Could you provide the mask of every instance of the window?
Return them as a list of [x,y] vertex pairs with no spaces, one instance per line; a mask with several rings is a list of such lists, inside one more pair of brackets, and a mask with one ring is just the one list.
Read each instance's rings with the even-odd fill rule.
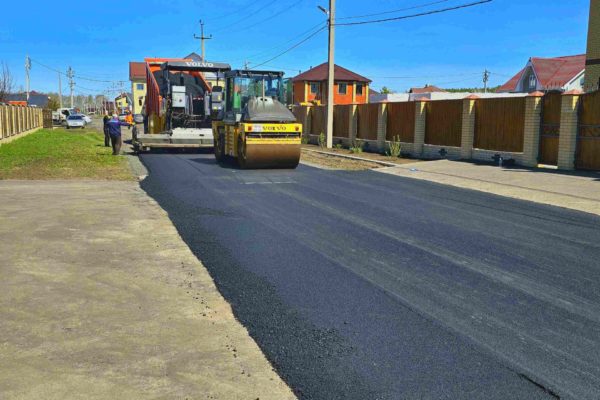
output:
[[144,84],[142,83],[137,83],[136,85],[136,89],[141,91],[144,90]]
[[311,82],[310,85],[310,93],[313,94],[317,94],[319,93],[319,89],[320,83],[316,82]]
[[363,84],[359,83],[357,83],[356,86],[356,95],[358,96],[362,96],[363,94]]
[[338,86],[338,94],[342,95],[346,95],[347,93],[347,83],[339,83]]
[[537,84],[536,78],[535,75],[531,74],[529,78],[529,88],[532,89],[536,88]]

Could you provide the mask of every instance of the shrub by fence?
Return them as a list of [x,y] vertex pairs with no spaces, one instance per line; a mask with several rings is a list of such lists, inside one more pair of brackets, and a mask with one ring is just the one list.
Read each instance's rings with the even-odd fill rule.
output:
[[426,104],[426,119],[425,144],[444,146],[461,147],[462,124],[463,100],[444,100],[442,101],[431,101]]
[[477,100],[475,104],[475,132],[474,147],[480,149],[510,152],[522,152],[524,140],[525,108],[525,98],[520,97],[518,98],[503,98],[481,99]]
[[39,128],[43,127],[43,113],[42,109],[33,107],[9,106],[0,106],[0,143],[14,136]]
[[362,104],[357,106],[357,125],[358,127],[357,134],[358,139],[377,140],[378,112],[379,104]]
[[401,142],[414,143],[415,114],[415,102],[399,102],[395,103],[387,103],[387,123],[386,140],[390,141],[399,136]]

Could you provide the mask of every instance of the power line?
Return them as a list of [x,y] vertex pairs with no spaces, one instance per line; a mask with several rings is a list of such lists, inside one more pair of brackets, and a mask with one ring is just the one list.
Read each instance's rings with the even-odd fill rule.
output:
[[254,66],[254,68],[257,68],[264,65],[269,63],[274,60],[284,55],[303,44],[322,31],[326,29],[326,27],[323,27],[318,30],[307,37],[301,41],[292,46],[286,50],[271,58],[270,59],[259,64]]
[[239,59],[231,61],[233,63],[242,61],[246,61],[250,59],[261,57],[264,55],[270,54],[272,51],[276,51],[279,49],[284,48],[287,44],[291,43],[309,33],[313,33],[316,28],[321,28],[322,31],[326,26],[326,22],[321,22],[316,25],[305,31],[299,34],[295,37],[272,48],[268,50],[257,53],[249,57],[243,59]]
[[220,29],[215,30],[214,32],[216,33],[231,29],[230,26],[235,26],[236,24],[244,22],[246,19],[253,16],[259,12],[265,9],[271,5],[277,2],[279,0],[273,0],[268,3],[262,7],[246,15],[241,19],[229,24],[226,26]]
[[[115,80],[104,80],[91,78],[79,75],[73,75],[73,77],[79,79],[87,81],[104,83],[108,83],[121,82],[123,81]],[[62,75],[63,76],[68,77],[68,74],[57,69],[49,66],[34,59],[30,59],[33,63],[37,64],[47,69],[55,72]]]
[[371,78],[378,79],[431,79],[447,77],[473,76],[482,74],[480,72],[476,72],[475,73],[471,73],[449,74],[438,75],[418,76],[371,76]]
[[421,8],[442,3],[448,2],[450,0],[441,0],[437,1],[423,4],[417,5],[410,7],[399,9],[376,13],[363,15],[346,17],[336,18],[338,20],[343,20],[356,19],[376,16],[396,13],[398,12],[411,10],[414,9]]
[[299,0],[286,7],[280,11],[273,14],[258,22],[236,29],[236,33],[239,32],[247,30],[257,26],[261,26],[264,22],[276,17],[288,11],[303,1],[304,0]]
[[407,19],[425,16],[453,11],[461,9],[468,8],[492,2],[494,0],[483,0],[476,2],[472,3],[464,4],[458,6],[441,9],[415,14],[397,17],[383,19],[364,21],[335,24],[337,26],[349,26],[370,24],[379,23],[402,20]]

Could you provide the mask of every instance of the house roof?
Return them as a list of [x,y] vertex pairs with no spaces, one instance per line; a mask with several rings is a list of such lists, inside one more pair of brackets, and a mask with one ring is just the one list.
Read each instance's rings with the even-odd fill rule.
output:
[[[30,91],[30,97],[28,105],[42,108],[47,107],[49,99],[48,100],[48,95],[34,91]],[[27,101],[27,93],[15,93],[7,95],[7,101]]]
[[[563,57],[545,58],[533,57],[530,59],[531,65],[536,75],[539,82],[543,89],[563,87],[571,81],[585,69],[586,55],[567,56]],[[516,91],[518,84],[527,68],[527,66],[521,70],[507,82],[497,90],[501,92]]]
[[132,81],[138,79],[146,79],[146,63],[142,62],[130,62],[129,65],[129,77],[130,81]]
[[202,57],[196,53],[194,52],[191,53],[185,57],[183,58],[188,59],[190,59],[196,61],[202,61]]
[[447,92],[447,91],[436,86],[430,85],[426,85],[422,88],[411,88],[408,93],[421,94],[439,92]]
[[[323,81],[328,79],[328,63],[324,63],[320,65],[302,73],[291,79],[293,82],[302,81]],[[334,76],[336,81],[353,81],[369,83],[372,82],[370,79],[355,73],[336,64],[334,68]]]

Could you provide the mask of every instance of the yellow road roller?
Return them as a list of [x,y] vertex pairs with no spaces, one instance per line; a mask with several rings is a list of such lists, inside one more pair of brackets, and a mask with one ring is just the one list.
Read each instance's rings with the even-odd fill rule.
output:
[[214,139],[214,154],[219,163],[233,158],[242,169],[277,168],[296,168],[300,161],[302,126],[284,103],[283,72],[273,71],[241,70],[233,70],[225,73],[224,107],[212,124]]

